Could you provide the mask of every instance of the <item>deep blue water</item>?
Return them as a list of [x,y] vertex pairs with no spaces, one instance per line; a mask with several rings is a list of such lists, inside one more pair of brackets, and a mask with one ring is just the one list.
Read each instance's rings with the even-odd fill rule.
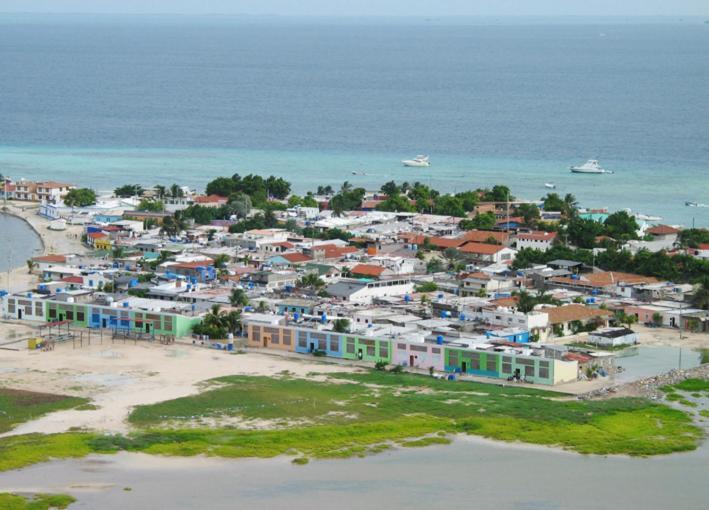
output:
[[[567,165],[597,157],[617,174],[571,184],[569,190],[592,206],[630,207],[688,224],[692,216],[709,225],[709,212],[683,206],[684,200],[709,202],[709,26],[701,23],[645,24],[528,24],[495,25],[416,21],[354,23],[224,19],[0,16],[0,146],[0,170],[15,176],[55,175],[67,169],[51,155],[72,153],[82,174],[109,187],[125,175],[112,171],[117,161],[96,158],[110,148],[120,158],[140,159],[140,148],[151,159],[159,148],[203,154],[203,163],[180,164],[178,157],[133,168],[137,174],[155,180],[180,178],[205,181],[217,171],[213,159],[228,159],[225,170],[274,171],[291,176],[302,188],[331,180],[340,181],[372,160],[391,161],[391,167],[363,168],[374,175],[425,180],[455,174],[459,179],[443,178],[441,187],[475,186],[481,173],[517,186],[517,194],[533,197],[544,191],[527,189],[549,180],[569,180]],[[398,160],[421,152],[430,153],[435,165],[410,177],[398,167]]]

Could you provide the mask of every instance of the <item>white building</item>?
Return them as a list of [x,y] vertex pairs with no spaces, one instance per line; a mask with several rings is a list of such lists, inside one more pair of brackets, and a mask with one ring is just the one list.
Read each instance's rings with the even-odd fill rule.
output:
[[364,281],[353,279],[344,279],[327,286],[326,291],[332,298],[338,301],[360,304],[371,304],[374,298],[390,296],[403,296],[414,291],[414,285],[411,279],[398,277],[396,278],[374,281]]
[[557,237],[557,232],[534,231],[529,233],[521,233],[516,236],[517,249],[528,248],[543,251],[550,249]]

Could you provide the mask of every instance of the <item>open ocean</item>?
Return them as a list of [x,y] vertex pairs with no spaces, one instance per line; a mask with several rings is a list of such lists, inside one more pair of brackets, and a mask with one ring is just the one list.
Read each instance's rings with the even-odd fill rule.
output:
[[[252,172],[281,175],[292,181],[297,192],[347,180],[373,189],[388,180],[422,181],[449,191],[507,182],[518,196],[537,199],[546,193],[543,182],[554,181],[560,193],[573,192],[584,206],[618,208],[659,215],[672,224],[709,226],[709,208],[685,207],[684,201],[709,202],[709,26],[698,19],[668,22],[613,22],[606,20],[496,23],[492,20],[322,20],[227,18],[0,15],[0,173],[19,177],[64,180],[107,190],[121,183],[183,183],[201,187],[215,175]],[[595,157],[616,174],[595,176],[571,175],[567,167]],[[405,169],[398,161],[421,153],[430,154],[433,164],[429,169]]]

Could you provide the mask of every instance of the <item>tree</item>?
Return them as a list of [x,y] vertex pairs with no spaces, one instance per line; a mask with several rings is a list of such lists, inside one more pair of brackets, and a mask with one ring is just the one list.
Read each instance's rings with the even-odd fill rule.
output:
[[380,190],[381,192],[389,197],[396,195],[400,195],[401,191],[400,187],[393,181],[389,181],[382,186]]
[[625,211],[619,211],[608,216],[604,223],[606,234],[615,239],[623,240],[636,239],[638,238],[637,233],[639,227],[634,217],[629,214]]
[[270,176],[266,179],[265,183],[267,191],[267,195],[279,199],[285,199],[290,192],[291,186],[289,182],[280,177]]
[[709,244],[709,229],[683,229],[679,235],[679,242],[681,246],[685,247],[698,248],[700,244]]
[[231,305],[235,307],[244,307],[249,305],[249,301],[248,297],[246,293],[243,289],[239,288],[234,288],[231,293],[229,299]]
[[483,201],[490,202],[505,202],[514,200],[515,198],[511,193],[509,187],[502,185],[496,185],[490,190],[483,190]]
[[143,195],[144,189],[141,185],[137,184],[127,184],[114,189],[114,194],[116,197],[125,198]]
[[540,218],[540,212],[538,207],[535,204],[525,203],[520,205],[517,209],[517,211],[522,217],[525,225],[531,227],[535,225]]
[[444,269],[443,263],[439,257],[433,257],[428,261],[427,266],[427,273],[433,273],[442,272]]
[[543,206],[545,211],[554,211],[563,212],[565,207],[565,203],[563,199],[556,193],[548,193],[543,199]]
[[163,219],[161,230],[162,233],[170,237],[177,236],[185,227],[184,221],[180,218],[182,217],[177,215],[175,217],[167,216]]
[[28,273],[30,273],[31,274],[37,265],[32,259],[27,259],[26,262],[28,269]]
[[661,313],[657,312],[656,312],[652,314],[653,323],[658,326],[662,325],[663,318]]
[[595,241],[596,237],[603,233],[603,225],[591,219],[572,218],[568,223],[566,228],[567,238],[572,244],[581,248],[593,248],[595,245]]
[[312,291],[316,291],[320,289],[325,286],[325,282],[321,279],[317,273],[311,272],[303,276],[298,282],[298,286],[302,288],[308,289]]
[[465,209],[463,206],[463,201],[459,198],[453,195],[442,195],[435,200],[434,209],[434,213],[440,215],[460,217],[465,217],[466,213]]
[[415,212],[416,208],[412,205],[406,197],[397,193],[391,195],[385,200],[377,205],[376,209],[381,211],[398,212]]
[[249,214],[253,206],[250,196],[242,192],[238,192],[233,194],[229,196],[228,206],[231,212],[239,218],[246,218]]
[[139,204],[137,208],[139,211],[158,212],[162,212],[164,209],[164,205],[162,201],[150,199],[142,199]]
[[454,196],[461,201],[462,208],[467,212],[473,211],[479,202],[479,196],[476,192],[472,191],[466,191],[464,192],[458,193]]
[[319,185],[316,191],[316,195],[324,196],[328,196],[333,194],[334,192],[333,187],[329,185],[325,186]]
[[311,192],[307,192],[309,193],[304,197],[303,197],[301,205],[302,207],[317,208],[318,204]]
[[235,182],[232,178],[226,177],[218,177],[207,184],[205,191],[206,195],[216,195],[224,197],[228,197],[233,193],[237,191]]
[[417,284],[415,288],[416,292],[422,293],[429,292],[434,292],[439,289],[438,288],[437,284],[434,282],[424,282]]
[[214,267],[218,269],[220,269],[225,268],[231,259],[231,257],[227,254],[219,254],[214,257]]
[[692,304],[696,307],[705,310],[709,310],[709,276],[704,276],[700,281],[692,296]]
[[155,195],[158,200],[161,200],[165,198],[166,194],[166,187],[162,185],[155,185],[154,188]]
[[266,302],[264,301],[260,301],[257,307],[257,312],[261,313],[265,313],[269,311],[269,308]]
[[95,204],[97,199],[96,194],[92,189],[86,188],[77,188],[69,191],[63,200],[65,205],[72,207],[87,207]]
[[338,318],[333,321],[333,332],[338,333],[345,333],[349,332],[350,322],[347,318]]
[[563,200],[563,205],[561,210],[566,218],[572,218],[577,215],[578,203],[574,195],[569,193],[570,194],[566,194]]
[[494,213],[490,211],[478,214],[472,219],[464,219],[459,223],[459,227],[464,230],[475,230],[473,229],[490,230],[496,225],[497,219]]
[[181,187],[177,184],[172,184],[170,187],[170,196],[174,199],[181,198],[185,195]]

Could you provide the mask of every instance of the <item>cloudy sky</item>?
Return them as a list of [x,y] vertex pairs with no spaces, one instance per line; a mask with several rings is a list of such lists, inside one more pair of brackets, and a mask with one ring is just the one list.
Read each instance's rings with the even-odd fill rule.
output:
[[539,15],[543,16],[572,15],[605,16],[609,15],[636,16],[656,15],[677,16],[709,16],[709,0],[0,0],[0,12],[34,12],[57,13],[77,12],[86,13],[177,13],[200,14],[218,13],[233,14],[326,15],[420,16],[487,15],[501,16],[510,15]]

